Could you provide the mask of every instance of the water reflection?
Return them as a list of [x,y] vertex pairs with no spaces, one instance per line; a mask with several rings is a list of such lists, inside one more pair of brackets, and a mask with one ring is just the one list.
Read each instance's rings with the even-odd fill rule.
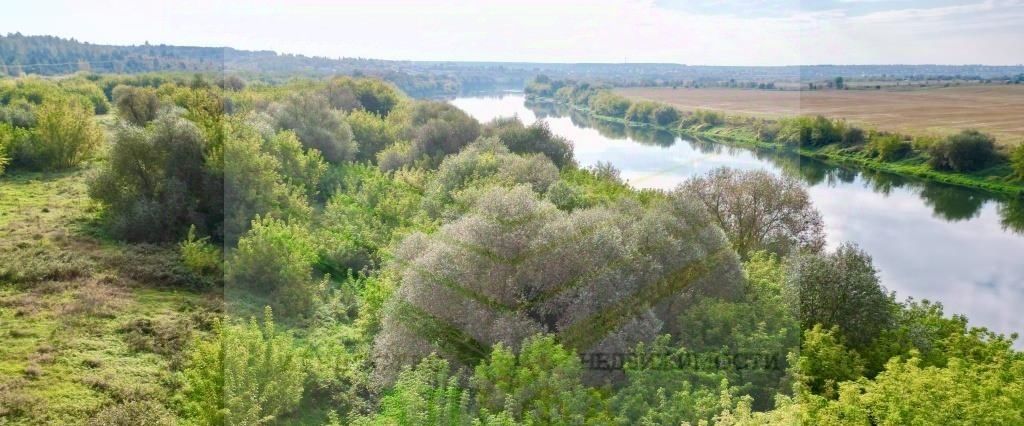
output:
[[822,212],[830,246],[853,240],[871,254],[886,286],[900,296],[943,302],[948,313],[964,313],[975,323],[1005,333],[1024,331],[1024,318],[1015,311],[1024,304],[1024,200],[999,198],[987,193],[879,172],[853,169],[790,154],[731,146],[604,122],[558,105],[526,103],[521,93],[501,96],[458,98],[451,102],[483,122],[501,116],[517,116],[528,124],[543,119],[555,133],[573,141],[577,161],[584,166],[610,160],[635,187],[671,189],[689,177],[702,174],[722,165],[742,169],[761,169],[798,178],[805,182],[816,207]]

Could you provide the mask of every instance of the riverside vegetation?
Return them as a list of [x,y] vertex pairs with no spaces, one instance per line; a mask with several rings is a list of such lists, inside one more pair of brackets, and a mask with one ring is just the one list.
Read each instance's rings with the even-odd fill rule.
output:
[[[881,284],[869,254],[851,244],[826,251],[820,217],[801,186],[791,178],[721,169],[669,191],[633,190],[609,164],[584,169],[575,164],[571,144],[544,127],[505,118],[482,124],[448,103],[412,100],[389,84],[373,79],[295,80],[281,85],[213,75],[148,74],[135,76],[82,75],[55,79],[24,78],[0,81],[0,237],[0,423],[19,424],[687,424],[916,424],[1024,422],[1024,355],[1012,347],[1016,338],[969,326],[966,317],[945,315],[940,304],[898,299]],[[666,126],[678,122],[721,123],[722,117],[707,112],[689,116],[654,105],[637,106],[594,90],[594,111]],[[962,157],[962,146],[987,146],[985,136],[971,133],[947,142],[937,167],[974,168],[994,158]],[[853,139],[857,131],[814,119],[809,140]],[[862,145],[890,151],[878,135],[862,134]]]
[[709,110],[682,111],[662,103],[642,100],[634,101],[614,93],[606,86],[568,80],[553,80],[541,75],[525,88],[527,95],[536,99],[550,99],[589,113],[599,119],[652,128],[763,148],[793,150],[804,156],[978,189],[1006,195],[1024,196],[1024,156],[1024,143],[997,145],[993,136],[969,129],[947,137],[917,136],[860,128],[841,120],[817,116],[800,116],[775,120],[731,115]]

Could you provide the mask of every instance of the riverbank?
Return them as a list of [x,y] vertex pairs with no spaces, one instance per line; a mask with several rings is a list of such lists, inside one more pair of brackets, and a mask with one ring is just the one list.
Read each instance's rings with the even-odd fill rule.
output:
[[1002,177],[1010,174],[1008,165],[999,165],[971,173],[960,173],[940,171],[929,167],[926,158],[919,154],[911,156],[895,161],[884,161],[866,156],[862,150],[836,147],[831,145],[815,148],[795,147],[789,144],[765,141],[750,128],[739,125],[730,124],[729,119],[714,125],[702,123],[689,127],[666,126],[650,123],[636,122],[617,117],[595,113],[588,107],[547,97],[529,96],[530,101],[549,102],[565,106],[599,120],[616,123],[632,127],[652,129],[668,132],[676,135],[700,138],[723,144],[797,153],[802,156],[839,165],[851,166],[981,190],[1000,195],[1024,197],[1024,182],[1011,182]]

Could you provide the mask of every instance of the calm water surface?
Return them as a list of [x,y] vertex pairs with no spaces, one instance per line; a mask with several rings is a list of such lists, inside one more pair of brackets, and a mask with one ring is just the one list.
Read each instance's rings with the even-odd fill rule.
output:
[[980,192],[866,171],[859,172],[797,157],[680,138],[668,133],[634,129],[591,119],[564,108],[548,104],[528,104],[522,94],[511,93],[500,95],[460,97],[450,101],[482,122],[504,116],[516,116],[528,124],[543,119],[555,133],[573,141],[576,160],[585,167],[601,161],[613,163],[634,187],[671,189],[686,179],[721,166],[743,169],[759,169],[799,177],[807,186],[814,203],[823,215],[830,248],[851,240],[871,254],[885,286],[902,300],[908,297],[942,302],[947,314],[966,314],[973,324],[1004,333],[1024,331],[1024,316],[1017,310],[1024,305],[1024,202],[1003,200]]

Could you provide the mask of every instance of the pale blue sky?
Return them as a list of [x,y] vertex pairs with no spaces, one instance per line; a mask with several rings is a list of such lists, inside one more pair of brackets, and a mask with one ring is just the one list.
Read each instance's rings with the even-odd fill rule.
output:
[[55,35],[103,44],[157,43],[263,49],[310,55],[422,60],[473,60],[562,62],[662,62],[721,65],[940,63],[1024,64],[1024,0],[528,0],[334,1],[301,0],[292,2],[189,0],[171,2],[23,0],[8,2],[0,15],[0,32]]

